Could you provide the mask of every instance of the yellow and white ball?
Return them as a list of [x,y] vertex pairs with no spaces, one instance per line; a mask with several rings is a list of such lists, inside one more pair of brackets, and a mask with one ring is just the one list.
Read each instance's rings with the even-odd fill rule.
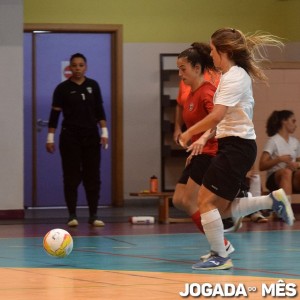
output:
[[44,248],[46,252],[50,255],[54,257],[62,258],[67,256],[72,252],[73,246],[73,239],[71,235],[66,230],[60,229],[52,229],[44,236],[43,245]]

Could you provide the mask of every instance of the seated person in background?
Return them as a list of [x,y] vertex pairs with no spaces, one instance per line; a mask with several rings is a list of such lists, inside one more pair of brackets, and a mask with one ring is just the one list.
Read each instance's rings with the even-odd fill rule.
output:
[[291,195],[293,193],[300,193],[300,142],[294,137],[290,135],[295,132],[296,126],[296,119],[294,113],[289,110],[283,110],[279,111],[274,111],[267,120],[266,128],[267,134],[270,138],[269,139],[264,147],[263,152],[260,159],[259,166],[260,171],[267,171],[266,187],[270,192],[279,188],[283,188],[287,195]]

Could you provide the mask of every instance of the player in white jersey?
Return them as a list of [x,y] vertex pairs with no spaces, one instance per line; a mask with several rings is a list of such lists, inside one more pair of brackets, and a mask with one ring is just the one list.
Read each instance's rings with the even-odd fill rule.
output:
[[219,143],[219,150],[205,174],[198,196],[198,204],[204,231],[211,248],[211,255],[192,266],[193,269],[207,270],[220,269],[230,269],[233,265],[232,260],[227,253],[224,244],[224,236],[222,218],[232,217],[237,218],[247,215],[262,209],[271,209],[278,213],[290,226],[294,223],[294,217],[290,203],[282,189],[273,192],[267,196],[253,197],[250,202],[247,198],[235,198],[239,191],[247,173],[255,162],[257,151],[255,129],[252,121],[254,101],[252,93],[252,79],[266,80],[264,73],[260,68],[256,59],[263,58],[264,51],[258,51],[254,57],[254,51],[260,49],[266,45],[275,46],[283,45],[278,39],[271,35],[257,33],[250,35],[245,35],[239,30],[228,28],[223,28],[216,31],[210,38],[211,54],[215,67],[222,71],[222,76],[217,90],[214,97],[214,109],[206,117],[185,131],[180,137],[181,145],[189,150],[193,145],[187,146],[190,139],[195,134],[216,128],[216,137]]

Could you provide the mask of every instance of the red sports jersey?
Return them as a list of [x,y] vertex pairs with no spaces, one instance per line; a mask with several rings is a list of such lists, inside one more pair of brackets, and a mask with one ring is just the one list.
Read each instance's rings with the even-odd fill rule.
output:
[[[195,124],[199,121],[205,117],[212,111],[213,107],[213,98],[216,88],[211,82],[205,81],[199,88],[192,92],[190,91],[185,101],[180,100],[179,105],[183,105],[183,119],[185,124],[188,128]],[[217,151],[218,146],[217,144],[217,140],[213,138],[208,141],[205,146],[202,153],[205,154],[215,155]],[[199,134],[192,137],[192,142],[196,141],[202,134]]]
[[177,99],[177,103],[181,106],[183,106],[184,103],[188,97],[189,94],[191,90],[191,88],[188,84],[187,86],[181,79],[179,86],[179,89]]
[[[187,85],[181,80],[180,82],[178,95],[177,98],[177,103],[178,101],[179,105],[183,105],[184,102],[187,98],[190,92],[191,88],[191,87]],[[204,72],[204,80],[207,81],[211,82],[213,85],[217,87],[219,83],[220,79],[220,73],[219,73],[215,71],[208,70]]]

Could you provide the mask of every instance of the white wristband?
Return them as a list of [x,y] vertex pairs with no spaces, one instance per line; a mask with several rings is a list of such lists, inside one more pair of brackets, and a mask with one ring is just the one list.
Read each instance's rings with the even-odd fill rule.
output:
[[106,138],[108,138],[108,131],[107,127],[102,127],[101,130],[101,137]]
[[54,133],[48,133],[47,138],[47,143],[54,143]]

